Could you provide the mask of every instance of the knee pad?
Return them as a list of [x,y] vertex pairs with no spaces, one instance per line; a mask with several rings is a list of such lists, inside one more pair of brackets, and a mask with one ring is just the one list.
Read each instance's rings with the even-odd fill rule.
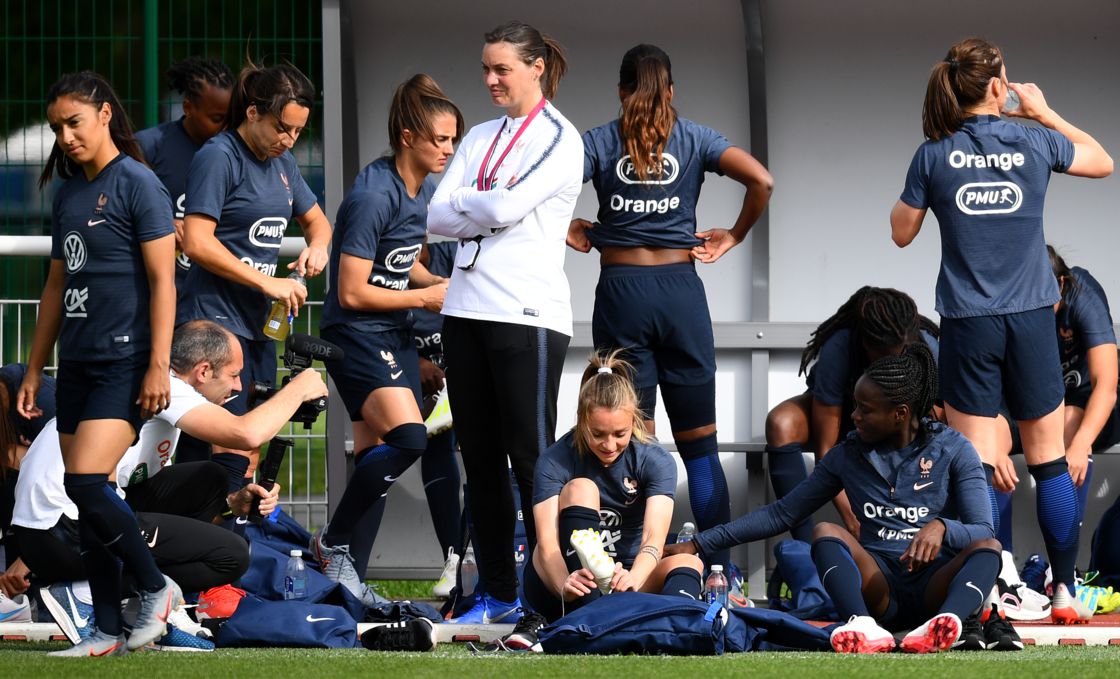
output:
[[693,460],[711,455],[718,455],[718,448],[717,435],[714,433],[695,440],[679,442],[677,442],[677,449],[683,461]]
[[660,389],[673,431],[683,431],[713,424],[715,420],[715,379],[699,385],[685,385],[661,384]]
[[420,423],[407,423],[398,426],[387,432],[382,438],[385,444],[406,452],[413,452],[418,456],[422,454],[427,447],[427,432],[425,426]]

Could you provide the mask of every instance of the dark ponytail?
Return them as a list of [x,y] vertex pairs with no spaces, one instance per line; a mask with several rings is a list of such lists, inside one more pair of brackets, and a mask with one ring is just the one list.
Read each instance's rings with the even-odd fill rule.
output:
[[1064,260],[1051,245],[1047,244],[1046,248],[1052,271],[1059,284],[1061,290],[1062,304],[1067,303],[1079,286],[1077,279],[1073,276],[1070,268]]
[[888,356],[877,360],[868,367],[864,375],[882,389],[885,397],[893,405],[908,405],[913,416],[919,420],[929,414],[937,397],[939,388],[938,375],[938,367],[930,349],[924,342],[916,342],[906,346],[903,352],[896,356]]
[[548,36],[541,34],[538,30],[523,22],[517,21],[510,21],[485,34],[484,40],[487,45],[502,42],[508,43],[514,47],[518,55],[525,64],[532,65],[539,57],[544,63],[544,71],[540,83],[542,92],[546,99],[552,100],[558,91],[559,83],[567,69],[565,50],[559,42]]
[[456,120],[456,133],[453,141],[457,143],[462,136],[464,125],[464,120],[461,113],[454,103],[444,94],[436,82],[428,74],[416,74],[396,88],[391,104],[388,123],[390,144],[394,154],[401,153],[401,137],[404,130],[410,130],[416,136],[434,140],[432,121],[437,114],[446,113],[453,115]]
[[[133,134],[133,127],[118,97],[110,85],[101,75],[88,70],[64,75],[55,82],[47,93],[46,102],[48,106],[63,96],[70,96],[95,107],[99,113],[105,103],[109,104],[112,113],[109,125],[110,137],[119,151],[141,162],[145,162],[141,149]],[[64,180],[74,176],[81,170],[79,163],[68,157],[59,145],[56,140],[38,182],[40,189],[50,182],[55,172]]]
[[671,87],[673,83],[670,59],[664,51],[653,45],[641,44],[632,48],[624,55],[619,72],[619,88],[625,92],[620,119],[620,133],[638,179],[645,182],[651,174],[660,175],[662,155],[677,116],[671,104]]
[[239,75],[231,96],[228,129],[234,130],[247,119],[247,109],[251,106],[256,106],[260,114],[271,113],[280,120],[284,107],[289,103],[295,103],[307,109],[311,109],[315,95],[314,85],[298,68],[289,64],[280,64],[268,67],[258,66],[250,60]]
[[958,130],[965,117],[966,110],[984,101],[991,78],[1001,77],[1003,62],[1002,54],[998,47],[980,38],[969,38],[952,46],[944,59],[933,67],[927,86],[922,115],[923,132],[926,138],[936,140],[950,136]]

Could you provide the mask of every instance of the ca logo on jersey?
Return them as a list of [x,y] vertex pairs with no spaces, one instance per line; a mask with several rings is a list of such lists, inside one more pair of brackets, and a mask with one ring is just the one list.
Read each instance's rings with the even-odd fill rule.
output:
[[961,186],[956,195],[956,204],[963,213],[970,215],[999,214],[1005,214],[1017,211],[1022,204],[1023,196],[1022,191],[1019,186],[1012,182],[1006,181],[984,182],[969,183]]
[[616,174],[620,181],[626,184],[662,185],[674,183],[679,173],[679,163],[675,157],[668,153],[663,153],[660,172],[654,172],[644,180],[639,179],[630,155],[623,156],[616,164]]
[[65,260],[66,269],[68,273],[75,273],[81,269],[86,262],[87,256],[86,246],[82,237],[78,232],[72,231],[65,236],[62,247]]
[[262,248],[279,249],[289,220],[281,217],[266,217],[259,220],[249,227],[249,239],[252,244]]
[[66,317],[87,317],[85,303],[88,299],[88,287],[80,289],[73,288],[67,289],[64,294],[64,304],[66,308]]

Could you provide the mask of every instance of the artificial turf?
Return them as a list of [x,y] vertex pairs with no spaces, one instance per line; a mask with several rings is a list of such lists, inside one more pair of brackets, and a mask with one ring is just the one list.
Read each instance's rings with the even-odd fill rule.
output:
[[953,652],[924,656],[893,654],[869,656],[843,656],[830,653],[745,653],[717,657],[493,655],[473,656],[463,644],[444,644],[427,654],[375,652],[360,650],[249,649],[220,649],[211,653],[164,653],[149,651],[118,658],[88,659],[58,659],[45,657],[45,651],[67,647],[66,643],[0,641],[0,667],[4,667],[4,676],[16,678],[70,677],[118,679],[123,676],[164,677],[326,677],[343,676],[457,679],[471,677],[502,677],[509,679],[608,677],[612,679],[644,677],[735,677],[795,679],[801,677],[848,677],[866,679],[930,678],[951,676],[990,679],[1021,679],[1059,675],[1079,679],[1114,678],[1120,673],[1120,646],[1073,647],[1069,646],[1031,647],[1016,653],[978,652]]

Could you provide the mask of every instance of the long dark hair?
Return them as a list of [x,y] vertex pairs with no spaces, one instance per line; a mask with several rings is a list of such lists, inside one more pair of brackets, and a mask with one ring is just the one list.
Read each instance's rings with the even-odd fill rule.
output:
[[[16,458],[15,447],[20,441],[16,426],[10,415],[10,408],[0,409],[0,480],[5,479],[8,471],[16,469],[18,465]],[[7,395],[9,407],[13,402],[17,394],[11,390],[6,382],[0,380],[0,387]]]
[[487,45],[502,42],[508,43],[514,47],[518,55],[526,65],[531,65],[540,57],[544,63],[544,72],[540,83],[542,92],[546,99],[552,100],[558,91],[559,83],[568,68],[564,49],[561,44],[554,39],[541,33],[530,25],[520,21],[510,21],[497,27],[485,34],[484,40]]
[[228,129],[235,130],[247,117],[247,108],[255,106],[260,114],[271,113],[278,119],[282,119],[283,108],[289,103],[295,103],[310,110],[315,97],[314,85],[296,66],[284,63],[266,67],[258,65],[249,60],[238,77],[231,96]]
[[443,92],[433,78],[426,74],[420,73],[415,75],[397,87],[392,100],[388,122],[390,144],[394,154],[401,153],[401,136],[405,129],[412,131],[415,135],[434,140],[432,121],[437,114],[448,113],[456,118],[456,133],[453,141],[457,143],[462,135],[464,127],[464,119],[458,108]]
[[865,286],[858,290],[830,317],[823,322],[812,332],[810,340],[802,354],[799,374],[804,374],[828,339],[839,330],[848,329],[852,335],[849,347],[853,383],[868,365],[867,348],[878,349],[888,349],[909,343],[921,341],[921,332],[925,331],[934,337],[939,337],[939,328],[933,321],[919,314],[915,301],[907,294],[896,289]]
[[619,120],[621,136],[634,168],[636,176],[643,181],[653,174],[660,174],[662,155],[673,126],[677,118],[677,114],[671,103],[671,87],[673,83],[670,59],[664,51],[654,45],[640,44],[627,51],[623,58],[619,72],[619,88],[629,93],[622,102],[622,113]]
[[1059,284],[1061,291],[1062,304],[1066,304],[1074,294],[1079,285],[1078,281],[1073,275],[1070,268],[1067,264],[1062,256],[1048,243],[1046,247],[1052,271]]
[[[117,95],[109,83],[99,74],[88,70],[64,75],[48,90],[46,101],[48,106],[63,96],[69,96],[91,105],[99,112],[105,103],[109,104],[112,113],[109,128],[110,137],[118,150],[139,161],[144,162],[143,153],[133,134],[133,127]],[[56,140],[38,182],[40,189],[50,182],[56,171],[61,179],[69,179],[80,172],[81,165],[66,155]]]
[[232,89],[235,83],[232,71],[224,62],[218,60],[196,56],[191,56],[172,65],[165,74],[169,86],[191,101],[197,103],[200,99],[205,86],[209,85],[221,89]]
[[883,357],[872,363],[863,374],[882,389],[887,400],[893,405],[908,405],[913,416],[919,420],[929,414],[937,397],[939,385],[937,364],[928,346],[923,342],[915,342],[907,345],[901,354]]
[[950,136],[958,130],[965,116],[965,110],[985,100],[989,83],[992,77],[1001,78],[1003,55],[998,47],[981,38],[968,38],[952,46],[943,60],[933,67],[927,86],[922,115],[923,133],[928,139],[935,140]]

